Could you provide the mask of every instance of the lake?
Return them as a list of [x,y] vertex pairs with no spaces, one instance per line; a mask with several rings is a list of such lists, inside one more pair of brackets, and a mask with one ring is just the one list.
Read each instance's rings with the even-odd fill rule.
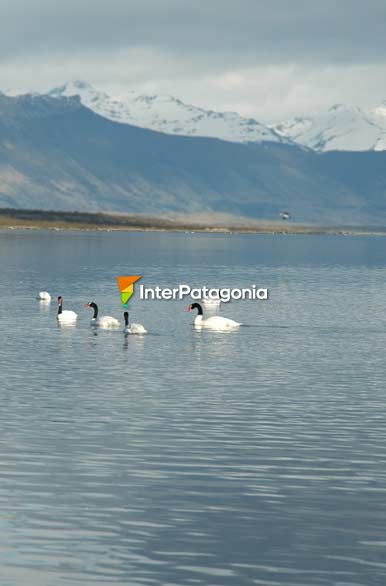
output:
[[[0,305],[2,340],[0,348],[0,570],[1,586],[126,585],[282,586],[287,585],[383,586],[386,582],[386,242],[384,238],[268,235],[1,231],[0,236]],[[130,303],[130,316],[150,330],[148,336],[126,336],[120,331],[97,331],[90,327],[91,310],[82,307],[89,301],[97,301],[101,313],[123,317],[116,276],[139,274],[145,286],[195,285],[245,287],[255,284],[269,289],[270,301],[239,301],[223,305],[220,313],[246,324],[234,332],[195,331],[192,314],[184,312],[188,301],[141,301],[135,294]],[[34,299],[41,289],[64,297],[64,308],[76,310],[80,316],[76,328],[58,328],[55,301],[49,307]]]

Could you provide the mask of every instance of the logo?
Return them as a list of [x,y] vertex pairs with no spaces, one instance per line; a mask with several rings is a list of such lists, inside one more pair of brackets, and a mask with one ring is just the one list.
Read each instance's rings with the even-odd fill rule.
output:
[[128,307],[128,303],[130,299],[134,293],[134,283],[141,279],[141,276],[119,276],[117,279],[121,295],[122,305],[127,308]]

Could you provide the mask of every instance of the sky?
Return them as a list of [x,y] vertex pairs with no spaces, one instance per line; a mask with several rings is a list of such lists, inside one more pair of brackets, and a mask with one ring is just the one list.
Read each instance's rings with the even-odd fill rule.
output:
[[189,2],[180,0],[0,0],[0,90],[43,91],[72,80],[84,80],[107,92],[118,93],[133,89],[146,93],[170,94],[192,104],[211,109],[236,111],[264,122],[276,122],[298,115],[308,115],[324,110],[337,102],[371,108],[386,99],[386,0],[198,0]]

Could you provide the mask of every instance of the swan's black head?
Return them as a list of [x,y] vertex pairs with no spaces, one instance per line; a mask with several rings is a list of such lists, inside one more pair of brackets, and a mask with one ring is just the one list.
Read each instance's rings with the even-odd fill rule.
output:
[[97,305],[93,302],[91,301],[87,303],[86,302],[85,307],[90,307],[95,308],[96,306]]
[[63,300],[62,296],[58,296],[57,299],[57,303],[60,305],[61,304]]
[[198,311],[198,315],[203,315],[203,311],[201,305],[197,303],[193,303],[188,307],[188,311],[191,312],[195,309],[199,310]]
[[124,314],[125,327],[126,326],[130,325],[129,324],[129,312],[125,311]]
[[86,302],[85,307],[91,308],[95,311],[94,312],[93,318],[96,319],[98,314],[98,307],[96,303],[91,301],[87,303]]

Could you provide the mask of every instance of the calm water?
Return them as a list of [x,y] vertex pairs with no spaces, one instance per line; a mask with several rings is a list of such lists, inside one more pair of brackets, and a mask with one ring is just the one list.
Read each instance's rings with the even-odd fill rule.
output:
[[[386,240],[379,238],[156,234],[126,234],[1,232],[0,237],[0,307],[2,339],[0,349],[0,586],[157,585],[168,586],[321,585],[354,586],[386,584]],[[120,274],[142,274],[144,285],[176,285],[180,283],[214,286],[246,286],[252,283],[270,288],[271,301],[230,303],[222,312],[248,325],[233,333],[195,332],[184,302],[144,302],[135,297],[131,303],[132,320],[142,322],[152,333],[146,337],[124,337],[121,331],[92,331],[89,326],[90,311],[83,308],[85,301],[96,300],[103,313],[119,316],[121,309],[115,278]],[[81,314],[77,328],[57,328],[54,302],[48,309],[33,298],[42,288],[64,296],[65,306]]]

